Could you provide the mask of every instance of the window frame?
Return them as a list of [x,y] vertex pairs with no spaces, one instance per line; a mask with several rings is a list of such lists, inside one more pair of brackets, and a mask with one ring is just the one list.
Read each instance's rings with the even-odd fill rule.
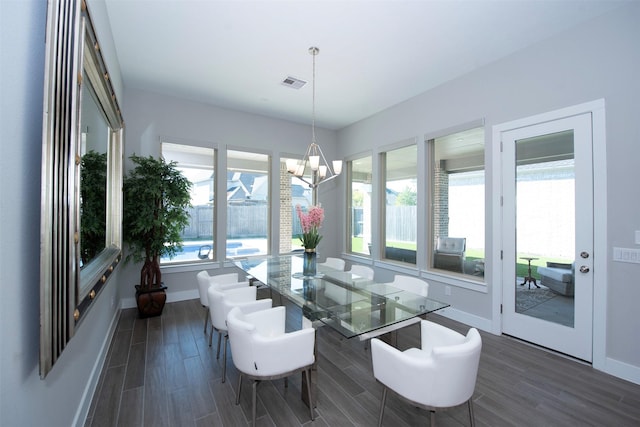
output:
[[[435,140],[480,128],[483,135],[483,149],[481,153],[483,163],[484,179],[483,205],[484,215],[483,226],[485,230],[488,216],[487,209],[487,156],[488,149],[487,138],[487,132],[484,119],[479,119],[445,129],[430,133],[424,136],[425,153],[423,157],[426,163],[425,189],[424,193],[428,202],[428,207],[425,220],[426,228],[424,233],[426,237],[424,254],[421,258],[425,265],[424,277],[436,279],[445,283],[478,290],[486,292],[486,271],[482,276],[478,276],[434,268],[435,237],[434,216],[434,187],[434,144],[430,143]],[[487,243],[487,236],[484,235],[484,266],[490,265],[491,261]]]
[[[211,209],[213,216],[211,246],[211,256],[203,259],[193,259],[160,261],[161,268],[172,267],[177,267],[185,265],[209,263],[214,262],[217,258],[217,249],[218,245],[216,241],[217,233],[218,211],[218,193],[217,189],[218,175],[218,165],[219,151],[216,145],[183,140],[166,137],[160,137],[160,151],[162,157],[166,159],[164,148],[164,144],[170,145],[175,147],[178,146],[188,147],[195,150],[212,150],[213,160],[212,165],[212,184],[213,196]],[[178,162],[177,168],[185,168]]]
[[374,195],[374,180],[373,165],[374,157],[372,152],[368,152],[353,156],[345,160],[346,180],[346,209],[345,216],[346,220],[345,227],[346,230],[345,235],[346,236],[345,247],[346,253],[350,255],[372,258],[373,254],[371,249],[361,252],[353,252],[353,245],[354,232],[353,227],[353,162],[360,161],[367,159],[370,164],[369,175],[369,184],[371,187],[370,196],[369,211],[368,215],[371,219],[368,232],[369,240],[367,243],[363,238],[363,246],[366,242],[370,248],[373,247],[374,221],[373,219]]
[[[265,199],[267,203],[267,208],[266,231],[267,235],[265,244],[266,250],[264,253],[247,254],[239,254],[234,257],[227,257],[226,252],[229,245],[229,237],[228,220],[229,206],[228,199],[225,197],[224,203],[221,205],[218,217],[224,226],[224,257],[220,253],[217,257],[223,261],[248,256],[268,256],[272,254],[272,245],[274,228],[273,219],[273,211],[274,207],[272,201],[273,188],[272,186],[274,169],[273,171],[274,158],[280,159],[271,152],[266,150],[257,150],[253,148],[238,146],[227,146],[224,152],[224,176],[226,177],[229,170],[229,152],[236,152],[247,153],[250,155],[258,155],[267,157],[265,170],[267,175],[267,181],[265,185],[267,189],[267,194]],[[227,180],[225,177],[224,182],[224,192],[226,195],[226,186]],[[220,166],[221,173],[222,174],[222,166]],[[218,246],[222,249],[222,245]]]
[[387,163],[387,156],[389,152],[398,150],[412,146],[416,146],[416,153],[420,153],[420,145],[417,138],[411,138],[393,144],[382,147],[378,153],[378,167],[380,174],[378,178],[379,186],[379,193],[378,203],[379,211],[378,222],[379,234],[377,250],[374,243],[374,257],[382,262],[401,267],[412,269],[418,269],[420,264],[419,258],[420,248],[419,249],[420,241],[419,237],[420,229],[418,215],[420,211],[419,207],[421,202],[421,193],[419,156],[416,156],[415,171],[416,193],[416,217],[415,232],[416,236],[415,263],[406,262],[386,257],[387,237],[387,229],[386,225],[387,217],[387,199],[386,190],[388,166]]

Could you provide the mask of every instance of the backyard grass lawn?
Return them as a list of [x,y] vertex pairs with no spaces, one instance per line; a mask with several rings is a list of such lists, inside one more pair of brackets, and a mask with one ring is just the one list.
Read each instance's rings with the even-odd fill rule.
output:
[[369,254],[368,247],[365,251],[364,246],[363,238],[361,237],[353,237],[352,240],[352,252],[358,253],[362,253]]
[[[532,260],[531,264],[532,276],[538,278],[537,269],[540,266],[546,266],[546,262],[571,262],[564,259],[552,258],[540,256],[536,256],[538,260]],[[526,256],[529,254],[517,254],[516,275],[518,277],[526,277],[528,274],[528,264],[525,260],[521,260],[519,256]],[[361,253],[368,253],[368,249],[364,250],[363,238],[359,237],[352,237],[352,252]],[[465,252],[465,256],[467,260],[484,259],[485,257],[484,250],[478,249],[470,249]],[[414,250],[416,249],[416,244],[409,242],[389,242],[389,245],[398,248]]]

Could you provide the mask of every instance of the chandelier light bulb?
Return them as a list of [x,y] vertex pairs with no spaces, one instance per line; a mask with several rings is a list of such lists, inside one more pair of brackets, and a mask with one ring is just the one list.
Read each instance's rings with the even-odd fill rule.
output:
[[320,161],[320,156],[318,155],[311,155],[313,156],[309,156],[309,161],[312,171],[317,171],[319,167]]
[[335,160],[331,163],[333,163],[333,171],[335,174],[336,175],[340,175],[342,170],[342,165],[343,165],[341,160]]
[[298,161],[295,159],[287,159],[286,162],[287,171],[290,173],[294,173],[297,171],[298,167]]

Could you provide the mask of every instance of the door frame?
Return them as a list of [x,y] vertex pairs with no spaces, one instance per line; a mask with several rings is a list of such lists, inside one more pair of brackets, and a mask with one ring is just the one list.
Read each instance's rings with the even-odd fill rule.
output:
[[[492,331],[497,334],[502,334],[502,317],[501,310],[504,280],[502,272],[502,241],[504,235],[501,204],[502,175],[500,166],[502,162],[501,137],[502,133],[510,130],[586,113],[590,113],[592,117],[593,171],[593,206],[607,206],[605,103],[603,99],[593,101],[495,125],[492,128],[493,149],[492,154],[492,198],[491,203],[495,208],[492,213],[492,222],[491,245],[493,249],[492,273],[494,286],[492,290]],[[606,361],[607,299],[608,279],[607,264],[607,209],[593,209],[593,278],[594,282],[593,293],[593,355],[592,366],[597,369],[604,370]]]
[[[502,302],[502,325],[503,333],[570,355],[590,363],[593,357],[593,214],[594,208],[593,201],[591,113],[584,113],[572,116],[530,125],[501,133],[502,147],[502,194],[505,200],[512,200],[516,203],[504,203],[502,207],[503,229],[503,274],[505,279]],[[573,307],[572,326],[517,310],[517,296],[521,286],[516,285],[516,267],[522,256],[529,254],[527,238],[520,234],[520,223],[531,209],[531,194],[527,200],[521,197],[522,186],[533,184],[526,179],[521,183],[518,156],[521,148],[526,154],[530,146],[527,141],[521,146],[519,142],[539,138],[549,138],[571,131],[571,147],[563,147],[571,150],[573,164],[573,190],[567,189],[572,208],[564,212],[564,219],[571,218],[574,235],[571,241],[572,251],[564,254],[564,262],[575,262],[578,266],[574,278],[575,296],[570,300]],[[541,166],[548,165],[543,153],[533,149],[541,158],[531,160],[523,159],[525,165],[535,164]],[[556,207],[536,207],[532,210],[548,212]],[[530,223],[543,228],[545,223],[529,218]],[[514,277],[514,286],[507,286],[507,277]],[[581,273],[583,265],[589,269],[587,273]],[[580,253],[588,253],[587,259],[581,258]],[[544,257],[547,252],[534,252]]]

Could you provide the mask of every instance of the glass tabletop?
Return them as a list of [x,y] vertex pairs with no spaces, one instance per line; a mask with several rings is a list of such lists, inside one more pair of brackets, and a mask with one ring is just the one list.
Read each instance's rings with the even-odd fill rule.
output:
[[344,336],[349,338],[405,320],[447,307],[447,304],[397,288],[387,283],[377,283],[352,273],[333,269],[319,265],[317,277],[305,277],[301,275],[303,263],[302,257],[297,255],[283,255],[270,257],[236,260],[234,264],[247,273],[285,297],[301,308],[305,317],[313,321],[318,320],[334,328]]

